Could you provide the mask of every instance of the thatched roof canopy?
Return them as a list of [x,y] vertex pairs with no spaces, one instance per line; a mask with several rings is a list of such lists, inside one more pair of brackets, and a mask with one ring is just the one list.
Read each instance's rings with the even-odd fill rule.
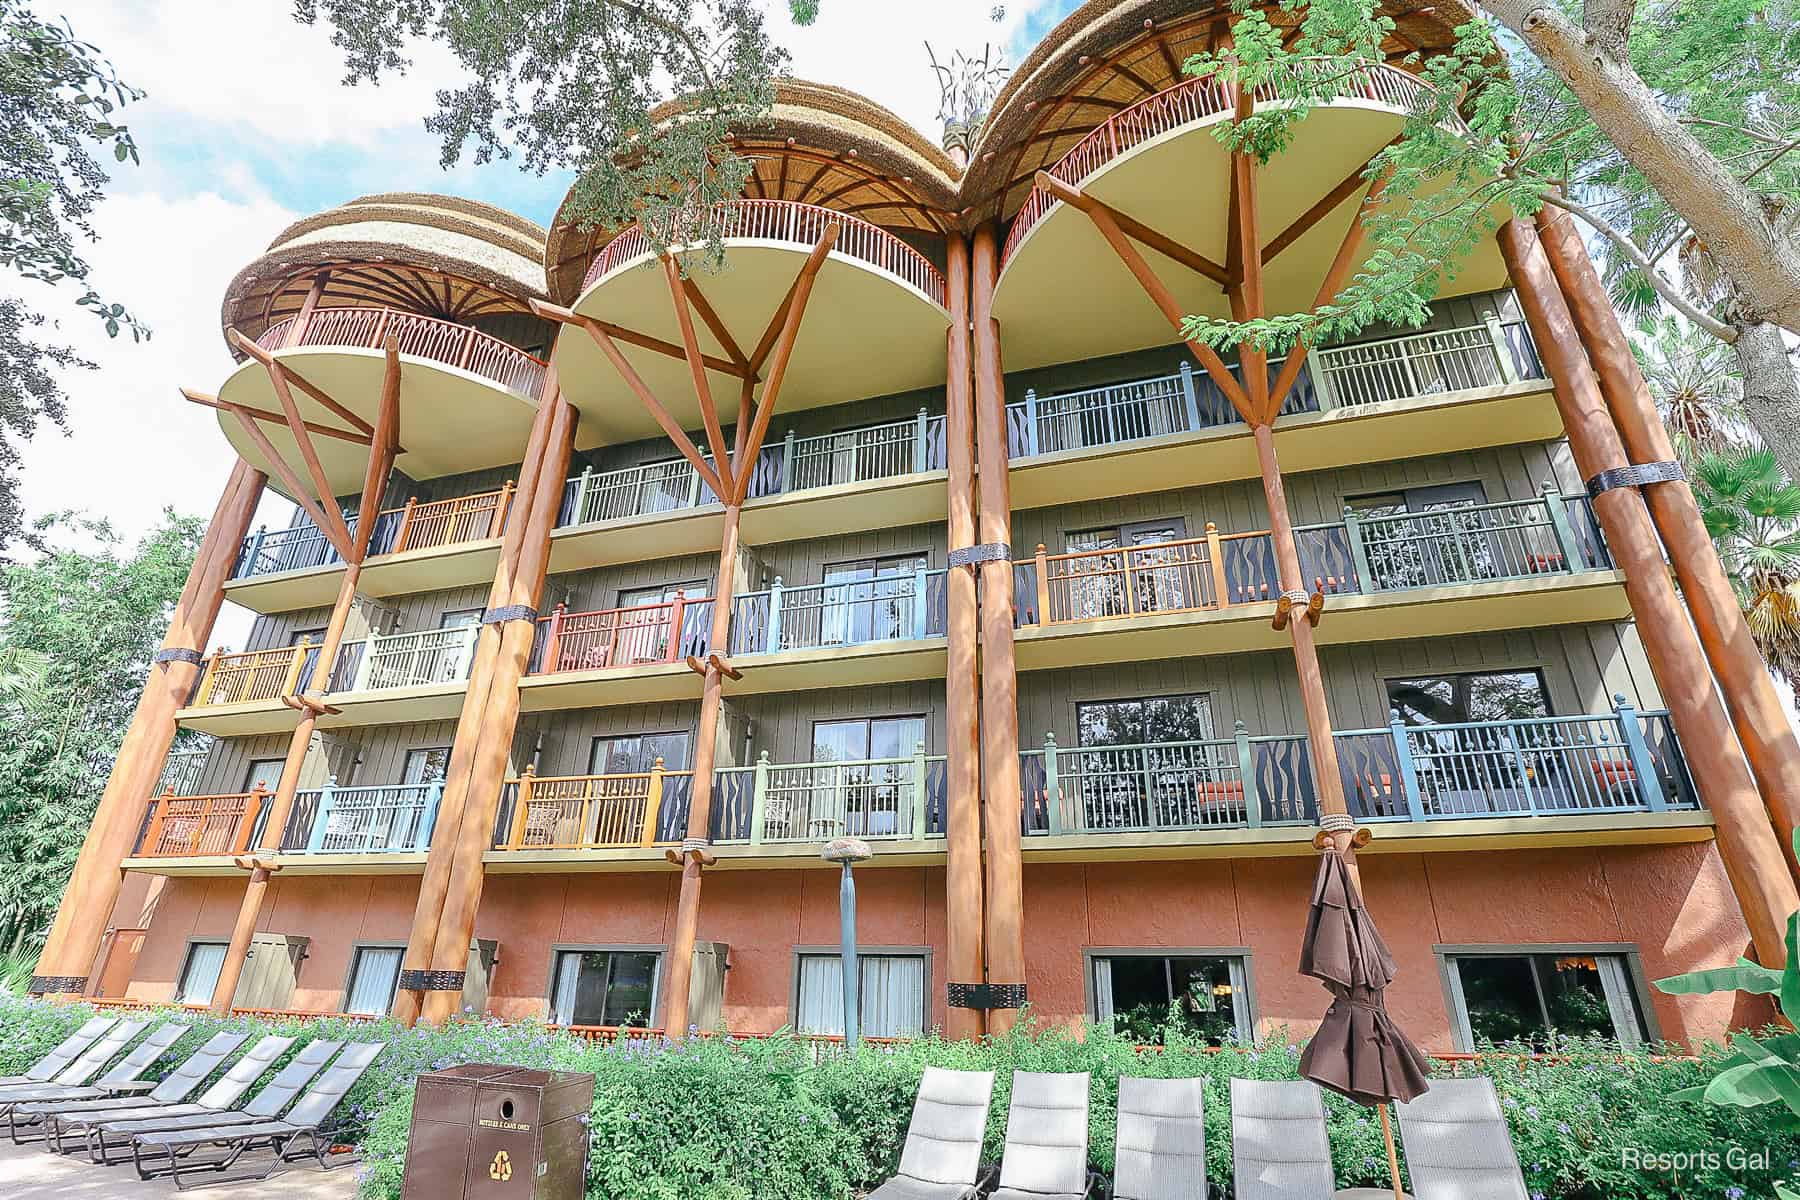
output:
[[413,193],[384,193],[362,197],[294,223],[274,239],[267,252],[236,275],[225,296],[221,323],[254,338],[272,324],[297,312],[320,272],[327,274],[321,305],[387,307],[458,322],[500,313],[529,313],[528,299],[546,297],[543,275],[544,230],[530,221],[484,203],[452,197]]

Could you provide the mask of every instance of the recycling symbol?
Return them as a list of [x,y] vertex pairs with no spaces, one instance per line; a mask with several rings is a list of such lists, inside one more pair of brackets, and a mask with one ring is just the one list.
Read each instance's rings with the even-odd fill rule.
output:
[[509,1155],[507,1151],[503,1149],[497,1152],[490,1166],[489,1175],[492,1180],[504,1182],[510,1180],[512,1176],[512,1169]]

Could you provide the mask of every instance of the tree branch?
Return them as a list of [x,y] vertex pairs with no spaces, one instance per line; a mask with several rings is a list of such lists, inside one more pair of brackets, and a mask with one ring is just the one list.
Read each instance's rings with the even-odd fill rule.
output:
[[1614,243],[1640,271],[1663,300],[1696,325],[1728,344],[1736,341],[1736,330],[1701,310],[1681,294],[1680,290],[1657,271],[1652,261],[1626,234],[1584,205],[1554,192],[1548,192],[1543,197],[1545,202],[1576,215]]
[[1583,6],[1584,29],[1588,37],[1614,58],[1625,60],[1628,56],[1628,45],[1630,24],[1636,8],[1636,0],[1586,0]]

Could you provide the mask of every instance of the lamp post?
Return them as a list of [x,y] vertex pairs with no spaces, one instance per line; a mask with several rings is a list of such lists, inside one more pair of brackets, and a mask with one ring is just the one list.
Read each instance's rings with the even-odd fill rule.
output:
[[823,849],[820,856],[827,861],[841,864],[840,900],[840,930],[845,1042],[846,1049],[854,1053],[859,1043],[858,1015],[859,1011],[859,972],[856,939],[856,912],[855,889],[852,872],[853,864],[871,858],[873,851],[867,842],[856,838],[844,837],[831,840]]

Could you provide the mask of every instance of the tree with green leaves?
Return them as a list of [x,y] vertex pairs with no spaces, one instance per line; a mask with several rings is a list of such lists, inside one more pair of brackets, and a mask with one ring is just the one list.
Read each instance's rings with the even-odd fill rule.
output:
[[202,522],[170,513],[134,547],[126,547],[106,524],[64,514],[38,522],[37,531],[48,546],[37,562],[8,566],[0,577],[5,606],[0,618],[0,948],[32,943],[48,927],[96,807],[172,609],[184,585],[202,532]]
[[[760,0],[524,0],[500,6],[485,0],[296,0],[296,14],[303,23],[325,22],[347,59],[346,84],[371,83],[408,68],[408,45],[426,39],[447,46],[466,74],[460,86],[439,93],[440,107],[425,124],[442,138],[442,165],[455,165],[471,144],[476,163],[516,157],[525,170],[571,169],[578,174],[563,217],[578,228],[613,228],[640,221],[659,251],[674,243],[709,243],[714,266],[723,254],[718,235],[728,204],[742,195],[751,164],[729,148],[729,133],[766,118],[774,101],[774,80],[787,69],[787,56],[767,37]],[[789,0],[794,19],[805,24],[817,15],[818,0]]]
[[[118,111],[142,94],[122,82],[96,47],[77,38],[68,24],[40,20],[19,0],[0,0],[0,127],[7,131],[0,138],[0,265],[39,286],[80,288],[73,305],[95,314],[112,337],[128,330],[135,339],[149,335],[121,305],[105,300],[90,284],[90,269],[78,246],[96,236],[89,220],[109,178],[95,150],[108,147],[115,162],[137,161],[137,148],[127,127],[118,122]],[[93,366],[68,347],[38,340],[46,316],[19,296],[0,295],[0,552],[16,541],[33,542],[18,493],[17,473],[24,444],[44,421],[65,428],[67,397],[56,375],[59,369]]]
[[1785,477],[1770,451],[1742,449],[1704,452],[1691,467],[1691,482],[1703,519],[1744,610],[1746,621],[1770,670],[1793,685],[1800,684],[1800,527],[1800,488]]
[[[1453,48],[1407,64],[1432,85],[1397,140],[1370,163],[1369,178],[1388,177],[1384,207],[1365,217],[1372,255],[1346,287],[1319,309],[1250,322],[1192,319],[1189,333],[1218,347],[1249,342],[1269,349],[1351,335],[1376,322],[1417,323],[1460,263],[1509,210],[1530,217],[1547,203],[1574,213],[1601,238],[1619,295],[1643,308],[1666,304],[1734,350],[1742,367],[1744,417],[1792,477],[1800,477],[1800,395],[1781,329],[1800,330],[1800,155],[1800,15],[1773,0],[1590,0],[1585,33],[1558,8],[1507,0],[1458,30]],[[1355,87],[1362,71],[1382,61],[1394,23],[1370,0],[1282,0],[1277,9],[1299,21],[1294,35],[1257,9],[1236,18],[1232,48],[1190,60],[1190,73],[1279,88],[1292,102],[1219,127],[1219,138],[1266,161],[1287,147],[1300,120]],[[1676,255],[1681,280],[1667,275],[1669,256]]]

